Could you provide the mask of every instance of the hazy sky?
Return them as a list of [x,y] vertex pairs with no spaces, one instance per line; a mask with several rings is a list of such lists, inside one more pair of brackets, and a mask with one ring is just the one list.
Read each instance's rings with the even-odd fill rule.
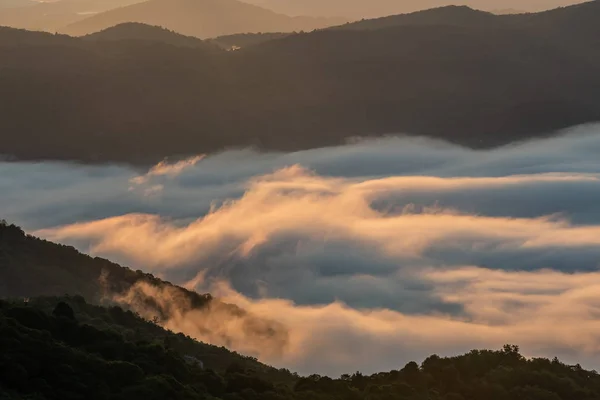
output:
[[251,337],[236,324],[220,317],[185,313],[168,293],[149,287],[138,287],[176,310],[166,327],[220,345],[219,338],[203,334],[206,324],[233,339],[232,348],[272,364],[305,373],[339,374],[358,370],[369,372],[398,368],[411,360],[421,361],[431,353],[452,354],[476,348],[499,348],[506,343],[519,344],[526,355],[557,357],[598,369],[600,288],[600,125],[591,125],[575,130],[567,136],[488,151],[473,151],[422,139],[396,138],[294,153],[258,154],[251,151],[234,151],[157,166],[149,171],[137,171],[124,167],[94,167],[52,163],[0,163],[0,206],[6,219],[23,225],[31,233],[73,245],[86,252],[110,258],[200,291],[209,291],[262,317],[277,319],[290,332],[285,341],[271,342]]

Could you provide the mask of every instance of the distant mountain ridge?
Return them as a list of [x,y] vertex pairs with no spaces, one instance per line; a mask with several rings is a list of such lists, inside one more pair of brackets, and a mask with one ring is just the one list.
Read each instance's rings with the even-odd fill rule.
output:
[[58,30],[63,33],[75,36],[80,36],[100,31],[115,25],[130,22],[135,22],[159,26],[186,35],[201,38],[207,38],[240,33],[275,32],[287,32],[317,29],[342,23],[342,19],[306,17],[291,17],[236,0],[149,0],[144,2],[107,11],[74,23]]
[[103,42],[107,41],[136,40],[150,42],[157,42],[182,47],[213,49],[219,48],[227,50],[238,48],[244,48],[264,43],[269,41],[286,37],[295,34],[286,32],[260,33],[249,33],[226,35],[204,40],[191,36],[186,36],[159,26],[155,26],[139,23],[130,22],[117,25],[106,29],[102,31],[80,37],[86,41]]
[[317,0],[245,0],[251,3],[289,15],[340,16],[350,19],[366,19],[377,18],[388,15],[407,13],[451,5],[462,5],[477,9],[489,11],[507,9],[518,9],[527,12],[537,12],[562,6],[569,6],[582,1],[578,0],[542,0],[532,1],[510,0],[401,0]]
[[469,27],[484,27],[498,22],[497,16],[491,13],[470,8],[466,6],[447,6],[443,7],[425,10],[407,14],[401,14],[359,21],[332,28],[333,29],[344,29],[363,30],[382,29],[399,26],[424,26],[447,25]]
[[55,1],[33,1],[26,3],[25,1],[10,8],[2,8],[0,5],[0,25],[24,29],[54,32],[68,25],[80,20],[87,18],[91,15],[105,11],[114,8],[132,4],[144,0],[59,0]]
[[525,400],[596,400],[600,395],[600,374],[577,365],[567,365],[556,358],[527,358],[520,354],[520,346],[507,344],[499,350],[473,350],[460,356],[444,357],[434,354],[426,358],[420,365],[413,361],[399,360],[399,369],[368,375],[358,372],[334,378],[315,374],[303,377],[284,369],[277,369],[227,350],[195,341],[185,335],[173,333],[118,307],[105,308],[91,305],[79,296],[62,296],[7,301],[0,299],[0,343],[3,351],[0,366],[0,395],[3,400],[89,399],[98,400],[165,400],[313,400],[387,400],[391,399],[414,400],[514,399]]
[[522,10],[511,8],[507,8],[509,9],[497,9],[489,10],[492,14],[501,15],[506,15],[523,14],[527,12]]
[[396,16],[307,33],[298,33],[263,41],[264,35],[248,35],[250,46],[232,52],[206,47],[173,45],[190,40],[159,28],[140,27],[135,35],[151,40],[117,40],[132,38],[118,28],[97,36],[95,40],[4,29],[0,33],[0,129],[7,133],[0,144],[0,152],[21,159],[62,159],[101,162],[117,161],[138,164],[156,163],[166,156],[182,156],[238,147],[291,151],[344,143],[348,138],[396,134],[425,135],[476,148],[487,148],[547,134],[573,125],[600,120],[600,0],[541,13],[498,16],[462,7],[448,7],[415,14]]
[[85,40],[90,41],[109,41],[132,40],[138,40],[154,42],[160,42],[166,44],[177,46],[195,48],[207,48],[211,46],[207,43],[195,37],[189,36],[185,36],[161,27],[147,25],[140,23],[130,22],[117,25],[98,32],[81,37]]
[[404,26],[437,26],[441,25],[465,27],[482,28],[498,27],[505,28],[538,29],[544,26],[558,30],[567,28],[558,24],[563,23],[574,29],[578,24],[574,21],[579,20],[586,25],[595,26],[596,13],[600,12],[600,1],[593,0],[585,3],[550,10],[536,13],[506,13],[500,14],[474,9],[467,6],[447,6],[403,14],[393,15],[347,23],[330,29],[363,30],[373,30]]

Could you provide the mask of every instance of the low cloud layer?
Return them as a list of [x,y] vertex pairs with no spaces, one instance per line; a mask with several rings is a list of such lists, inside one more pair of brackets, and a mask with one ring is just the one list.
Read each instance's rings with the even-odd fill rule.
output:
[[[600,201],[600,126],[579,127],[555,138],[516,145],[490,151],[474,151],[422,139],[391,138],[332,148],[284,154],[259,154],[245,149],[155,167],[146,173],[122,167],[96,167],[61,164],[0,164],[1,217],[23,225],[30,232],[144,270],[186,286],[218,295],[258,316],[276,320],[288,328],[288,338],[269,347],[236,325],[219,324],[219,317],[180,312],[166,326],[215,343],[211,330],[231,338],[229,346],[273,364],[306,373],[338,374],[358,370],[369,372],[400,367],[412,359],[420,360],[432,353],[451,354],[479,347],[498,347],[507,342],[521,345],[526,355],[555,356],[596,368],[600,342]],[[177,304],[164,293],[151,294],[157,298]]]

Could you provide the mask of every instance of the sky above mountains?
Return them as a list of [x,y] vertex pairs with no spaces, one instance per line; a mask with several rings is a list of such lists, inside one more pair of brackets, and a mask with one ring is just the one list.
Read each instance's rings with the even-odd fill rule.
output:
[[[210,291],[259,315],[280,321],[290,329],[290,343],[283,351],[251,339],[234,324],[219,327],[232,339],[232,349],[257,356],[263,361],[306,373],[338,374],[358,370],[369,372],[397,368],[412,359],[421,359],[430,353],[453,354],[476,347],[495,348],[505,343],[519,343],[526,355],[556,356],[597,369],[598,330],[600,237],[600,164],[596,158],[600,147],[600,125],[588,125],[569,131],[569,135],[486,151],[474,151],[423,139],[394,138],[300,152],[259,154],[245,149],[158,165],[147,171],[118,166],[85,166],[57,163],[0,163],[0,181],[2,217],[24,226],[29,232],[138,268],[198,291]],[[195,322],[198,316],[182,312],[167,323],[167,327],[207,340]],[[162,301],[174,301],[165,293],[144,287]]]

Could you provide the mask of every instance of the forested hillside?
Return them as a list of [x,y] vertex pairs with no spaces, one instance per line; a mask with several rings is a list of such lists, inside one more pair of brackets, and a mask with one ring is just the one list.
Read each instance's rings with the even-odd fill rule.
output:
[[185,36],[161,27],[147,25],[139,23],[130,22],[117,25],[106,29],[83,37],[83,40],[100,42],[103,41],[129,41],[134,40],[150,42],[156,42],[168,44],[181,47],[200,48],[208,49],[211,45],[197,38],[189,36]]
[[466,6],[447,6],[443,7],[430,9],[407,14],[392,15],[373,19],[368,19],[349,23],[330,29],[359,30],[374,30],[400,26],[429,26],[444,25],[468,27],[481,27],[500,24],[500,18],[493,14],[479,10],[475,10]]
[[[413,22],[380,29],[339,29],[297,34],[230,52],[172,45],[173,40],[102,40],[102,34],[93,41],[5,29],[0,30],[0,129],[3,135],[0,153],[23,159],[76,159],[90,162],[119,161],[148,164],[170,156],[204,153],[231,147],[255,146],[265,149],[294,150],[338,144],[350,137],[395,134],[427,135],[474,147],[490,147],[545,134],[580,123],[600,120],[600,24],[600,1],[538,14],[498,16],[458,8],[418,14]],[[462,24],[458,22],[472,17],[512,22]],[[423,15],[446,15],[445,23],[422,23]]]
[[[53,32],[75,22],[89,17],[93,14],[143,1],[144,0],[62,0],[46,1],[24,0],[0,0],[0,25],[8,26],[25,29]],[[5,5],[9,5],[8,9]]]
[[419,400],[513,400],[592,400],[600,397],[600,375],[577,366],[568,366],[557,360],[537,359],[528,360],[521,356],[517,347],[508,345],[499,351],[482,350],[451,358],[431,356],[420,365],[411,361],[394,371],[367,376],[358,372],[335,379],[316,375],[301,378],[285,370],[277,370],[217,348],[199,343],[183,335],[176,335],[117,307],[106,309],[89,305],[80,297],[32,299],[28,302],[0,300],[0,399],[142,399],[146,400],[183,399],[222,399],[226,400],[299,399],[381,400],[394,399]]
[[79,36],[93,33],[121,23],[134,22],[160,26],[187,35],[203,38],[207,38],[230,34],[252,32],[290,32],[298,30],[309,30],[322,28],[335,25],[346,21],[342,19],[319,18],[313,17],[291,17],[283,14],[279,14],[267,9],[236,0],[149,0],[124,7],[116,8],[90,16],[61,28],[58,32]]
[[[108,261],[83,255],[72,249],[28,236],[18,227],[2,223],[0,227],[0,372],[0,399],[211,399],[238,400],[278,399],[463,400],[493,399],[498,400],[591,400],[600,398],[600,375],[577,366],[568,366],[556,360],[523,358],[516,346],[506,346],[500,351],[482,350],[451,358],[431,356],[421,364],[398,359],[398,370],[368,376],[356,373],[335,379],[316,375],[300,377],[286,370],[273,368],[223,348],[201,343],[183,334],[177,334],[160,328],[162,317],[158,308],[154,318],[144,318],[113,301],[102,300],[99,276],[104,276],[112,291],[122,290],[141,280],[160,286],[171,285],[147,274],[131,271]],[[217,300],[178,288],[181,294],[197,301],[196,307],[209,307]],[[239,316],[244,311],[232,308],[232,313],[223,318]]]
[[[176,313],[183,315],[192,312],[199,312],[209,321],[204,326],[200,320],[198,328],[206,330],[216,329],[219,325],[210,316],[220,319],[222,324],[228,321],[236,321],[243,330],[247,338],[261,341],[272,345],[285,346],[287,335],[287,329],[277,322],[254,316],[236,306],[224,303],[208,294],[200,294],[161,280],[150,274],[129,269],[104,259],[90,257],[79,252],[72,247],[63,246],[27,235],[17,226],[0,223],[0,297],[17,298],[31,298],[39,296],[60,296],[64,295],[81,296],[93,304],[135,306],[149,318],[155,319],[159,323],[167,322]],[[210,336],[216,343],[228,343],[229,339],[227,330],[211,331]],[[161,301],[160,293],[168,294],[170,301]],[[144,291],[142,287],[152,287],[154,291]]]

